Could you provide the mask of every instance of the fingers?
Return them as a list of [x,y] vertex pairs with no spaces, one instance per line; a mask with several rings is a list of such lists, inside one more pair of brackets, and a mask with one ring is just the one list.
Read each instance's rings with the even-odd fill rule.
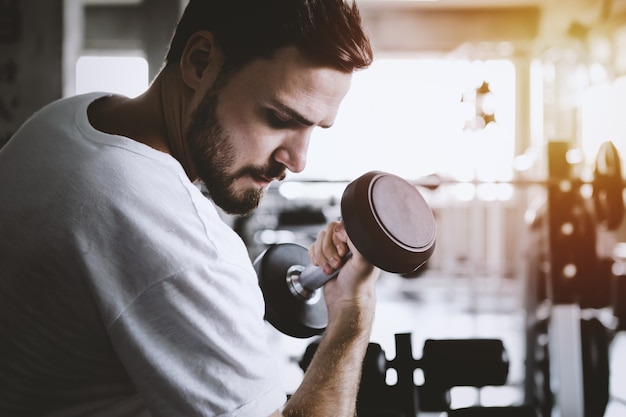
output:
[[309,248],[309,255],[313,264],[322,268],[325,274],[329,275],[335,270],[340,268],[342,264],[342,259],[348,251],[348,245],[347,247],[348,238],[342,223],[335,221],[328,224],[327,227],[318,233],[317,240]]
[[333,230],[332,238],[333,244],[335,247],[339,256],[342,257],[346,255],[349,249],[348,244],[349,240],[347,234],[343,225],[344,224],[338,221]]

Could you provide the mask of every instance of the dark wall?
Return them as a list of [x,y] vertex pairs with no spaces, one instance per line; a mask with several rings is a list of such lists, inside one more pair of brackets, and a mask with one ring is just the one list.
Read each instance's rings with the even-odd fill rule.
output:
[[[72,65],[84,50],[88,49],[92,52],[99,50],[113,51],[117,49],[143,49],[149,64],[150,78],[154,78],[161,66],[174,27],[180,12],[180,2],[172,0],[144,0],[138,4],[85,6],[78,0],[69,1],[59,0],[0,0],[0,147],[5,143],[26,119],[43,106],[74,90],[64,88],[64,81],[72,83],[75,79],[62,71],[72,71]],[[68,14],[64,7],[70,7],[73,12]],[[71,42],[64,38],[64,34],[72,38]],[[71,21],[64,22],[64,17]]]
[[35,111],[45,104],[62,96],[62,78],[63,0],[2,0],[0,4],[0,146],[4,144],[23,122]]

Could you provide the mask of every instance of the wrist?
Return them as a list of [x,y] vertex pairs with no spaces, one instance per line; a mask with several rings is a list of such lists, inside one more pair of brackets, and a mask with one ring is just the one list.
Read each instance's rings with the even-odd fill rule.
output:
[[357,339],[363,337],[369,339],[374,319],[376,299],[374,293],[367,295],[361,295],[357,298],[347,300],[337,301],[329,311],[328,322],[325,332],[328,336],[339,335],[347,341],[352,338]]

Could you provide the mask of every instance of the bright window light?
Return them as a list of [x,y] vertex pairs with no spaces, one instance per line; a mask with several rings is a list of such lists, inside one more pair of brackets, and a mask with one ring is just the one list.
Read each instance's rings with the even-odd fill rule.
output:
[[613,80],[592,86],[585,91],[585,96],[582,101],[581,118],[581,145],[586,157],[586,162],[591,164],[595,163],[596,156],[601,143],[607,141],[613,141],[621,155],[626,154],[626,119],[623,115],[623,110],[626,106],[626,76],[621,76]]
[[110,92],[124,95],[130,97],[135,97],[144,92],[149,83],[148,63],[143,57],[131,56],[83,56],[78,59],[76,66],[76,91],[78,94],[97,91]]
[[[306,168],[302,173],[290,175],[291,179],[305,178],[350,180],[370,170],[382,170],[410,179],[417,179],[428,174],[439,173],[456,179],[507,180],[513,175],[515,148],[515,66],[508,60],[474,61],[466,60],[403,58],[377,58],[370,68],[354,73],[351,88],[341,105],[334,124],[330,129],[316,129],[311,138]],[[479,129],[468,128],[468,117],[477,111],[476,98],[477,90],[483,82],[488,82],[496,122]]]

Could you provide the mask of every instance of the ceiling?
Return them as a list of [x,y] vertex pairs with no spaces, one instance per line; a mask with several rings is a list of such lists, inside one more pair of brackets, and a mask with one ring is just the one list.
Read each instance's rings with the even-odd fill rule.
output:
[[[626,9],[626,0],[355,0],[366,7],[399,7],[434,9],[470,9],[493,8],[522,7],[528,6],[540,8],[543,13],[552,16],[577,16],[577,20],[585,21],[595,19],[602,10],[606,11],[612,8]],[[139,4],[144,0],[79,0],[86,4]],[[186,4],[187,0],[178,0],[181,4],[181,8]]]
[[[453,11],[468,17],[471,15],[462,13],[467,10],[484,11],[488,14],[488,9],[496,10],[522,8],[536,8],[540,15],[538,32],[541,38],[552,39],[567,34],[570,27],[573,23],[579,24],[584,28],[598,27],[612,15],[619,14],[619,21],[626,20],[626,4],[626,0],[355,0],[364,9],[372,10],[376,13],[383,10],[395,10],[397,18],[401,18],[405,10],[436,12],[448,13]],[[87,4],[140,4],[143,0],[77,0]],[[181,5],[181,11],[188,0],[178,0]],[[454,26],[450,25],[447,30],[455,30]],[[487,22],[494,21],[487,18]],[[495,26],[500,22],[494,22]],[[458,20],[452,23],[457,24]]]
[[626,0],[355,0],[364,7],[380,7],[387,8],[391,7],[419,9],[472,9],[522,7],[537,7],[544,14],[550,18],[574,18],[579,21],[588,23],[599,18],[600,14],[610,12],[610,8],[625,8]]
[[465,0],[357,0],[358,3],[375,3],[383,5],[404,5],[414,7],[421,7],[444,8],[450,7],[459,8],[457,7],[466,8],[500,7],[535,5],[556,0],[475,0],[471,1]]
[[[540,38],[550,41],[562,36],[567,36],[573,24],[583,28],[596,28],[605,23],[610,16],[617,13],[620,17],[626,15],[626,0],[355,0],[360,4],[362,9],[377,10],[381,11],[393,9],[400,13],[405,10],[436,12],[454,12],[469,16],[477,16],[475,12],[484,11],[488,17],[491,10],[492,11],[520,8],[524,9],[535,8],[539,14],[538,33]],[[455,26],[450,25],[449,30],[455,30]],[[487,18],[487,22],[494,21]],[[500,22],[493,22],[494,26]]]

